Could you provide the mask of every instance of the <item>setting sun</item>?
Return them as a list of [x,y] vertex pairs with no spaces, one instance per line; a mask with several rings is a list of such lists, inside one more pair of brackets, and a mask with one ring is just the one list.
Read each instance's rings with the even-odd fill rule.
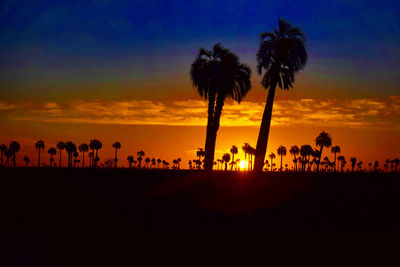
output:
[[243,170],[247,169],[248,165],[248,162],[244,160],[243,160],[241,161],[240,161],[239,165],[241,170]]

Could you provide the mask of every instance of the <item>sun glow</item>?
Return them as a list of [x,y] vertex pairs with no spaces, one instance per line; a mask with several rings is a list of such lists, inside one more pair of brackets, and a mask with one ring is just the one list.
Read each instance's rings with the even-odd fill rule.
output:
[[248,162],[244,160],[243,160],[241,161],[240,161],[239,165],[241,170],[243,170],[247,169],[248,165]]

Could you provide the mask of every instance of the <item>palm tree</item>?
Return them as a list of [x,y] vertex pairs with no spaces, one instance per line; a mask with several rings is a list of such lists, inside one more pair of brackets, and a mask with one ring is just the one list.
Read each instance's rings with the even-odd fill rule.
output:
[[117,160],[118,162],[117,154],[117,150],[121,148],[121,146],[120,142],[116,141],[116,142],[112,144],[112,145],[115,150],[115,158],[114,162],[115,162],[114,168],[118,167],[117,166]]
[[37,151],[38,149],[38,167],[40,167],[40,151],[44,149],[45,147],[44,141],[40,140],[36,142],[35,147]]
[[[244,143],[244,146],[243,144],[242,149],[245,155],[245,161],[247,161],[247,155],[249,152],[249,145],[248,143]],[[246,167],[249,168],[249,166]]]
[[24,156],[23,160],[24,160],[26,168],[27,166],[28,168],[30,161],[30,160],[28,156]]
[[269,90],[264,112],[263,115],[256,148],[257,150],[255,162],[255,172],[261,172],[263,167],[268,141],[276,86],[286,90],[292,88],[294,83],[295,73],[304,68],[307,61],[307,54],[305,46],[305,36],[299,28],[293,26],[280,18],[278,22],[279,27],[272,32],[265,32],[261,34],[261,40],[257,55],[257,68],[260,76],[265,69],[261,84],[264,88]]
[[397,158],[396,158],[392,161],[394,161],[395,167],[395,171],[397,174],[398,170],[398,165],[400,164],[400,160]]
[[[340,165],[340,166],[344,165],[342,164],[345,160],[345,157],[343,155],[339,155],[337,158],[338,162]],[[340,170],[343,171],[343,168]]]
[[77,151],[76,145],[73,142],[69,141],[65,143],[65,149],[68,154],[68,167],[72,167],[72,154]]
[[74,159],[73,164],[74,169],[76,167],[76,163],[77,163],[80,161],[76,158],[79,156],[79,153],[75,150],[72,155],[73,155]]
[[57,144],[57,146],[56,146],[59,151],[60,158],[59,161],[59,166],[61,169],[61,153],[63,149],[64,151],[65,147],[65,143],[61,141],[60,140]]
[[4,166],[10,167],[9,166],[9,159],[12,157],[13,153],[10,149],[7,148],[4,152],[4,156],[6,157],[6,162]]
[[276,156],[272,151],[270,155],[269,156],[269,157],[271,161],[271,171],[273,171],[273,168],[272,170],[273,167],[272,168],[273,165],[273,159],[277,158],[276,157]]
[[200,96],[208,100],[208,117],[205,148],[205,162],[204,164],[205,170],[212,170],[214,159],[216,137],[219,127],[221,114],[225,99],[230,98],[240,103],[251,88],[251,80],[250,82],[251,70],[247,65],[241,64],[238,56],[233,53],[219,44],[215,44],[212,51],[201,48],[195,60],[191,66],[190,74],[193,85],[197,89]]
[[14,141],[11,141],[9,145],[9,149],[11,150],[12,154],[13,167],[15,168],[16,166],[16,156],[15,156],[18,151],[19,153],[20,148],[20,144],[18,142]]
[[378,166],[379,168],[379,163],[380,162],[376,161],[374,163],[374,169],[376,173]]
[[[230,150],[231,155],[232,153],[232,162],[234,162],[234,158],[235,154],[238,154],[238,147],[234,145],[233,144]],[[233,163],[231,166],[231,171],[233,167]]]
[[296,145],[293,146],[292,145],[289,151],[290,153],[294,158],[293,163],[294,161],[294,170],[297,171],[297,160],[296,156],[299,155],[300,151],[299,147]]
[[128,156],[127,159],[129,163],[129,168],[131,168],[134,161],[134,157],[132,156]]
[[[98,153],[98,149],[99,151],[102,147],[102,142],[96,139],[92,139],[90,142],[89,146],[91,150],[92,150],[94,155],[94,159],[92,161],[92,167],[96,167],[99,160]],[[96,151],[95,153],[93,152]]]
[[280,169],[281,173],[283,169],[282,163],[282,159],[284,155],[285,157],[287,153],[286,147],[285,147],[281,145],[277,150],[277,154],[281,156],[281,165]]
[[156,160],[157,159],[153,158],[151,160],[151,168],[155,167],[156,165]]
[[89,152],[88,154],[89,160],[89,166],[92,166],[92,163],[94,155],[93,152]]
[[180,166],[181,158],[179,158],[177,159],[178,169],[180,169]]
[[331,152],[334,153],[334,170],[336,173],[336,159],[337,159],[336,155],[337,153],[341,153],[340,147],[338,146],[332,146],[331,148]]
[[138,151],[137,154],[138,159],[137,157],[137,159],[139,163],[138,166],[138,168],[141,168],[141,162],[144,156],[145,156],[145,152],[141,150],[142,151]]
[[356,164],[357,160],[355,157],[352,157],[350,160],[352,168],[352,172],[354,172],[354,168]]
[[[302,171],[304,172],[305,170],[306,164],[310,165],[310,157],[314,152],[313,148],[309,145],[302,145],[300,149],[300,155],[302,158],[301,162],[302,164]],[[310,170],[310,168],[307,169]]]
[[48,149],[48,153],[50,156],[50,167],[52,167],[54,159],[54,155],[55,156],[57,152],[56,148],[52,147]]
[[5,165],[2,163],[4,163],[3,159],[4,153],[7,149],[7,146],[5,144],[1,144],[0,146],[1,158],[1,166]]
[[321,148],[320,149],[319,153],[321,155],[318,157],[317,168],[317,172],[318,174],[320,162],[322,155],[323,148],[325,147],[329,148],[331,146],[332,140],[328,133],[327,133],[323,131],[319,135],[316,139],[316,146]]
[[[190,171],[192,168],[192,160],[189,160],[188,163]],[[218,162],[219,164],[219,160],[217,160]],[[218,168],[218,167],[217,166],[217,168]]]
[[[157,160],[157,168],[159,168],[159,166],[162,161],[159,157]],[[191,166],[191,161],[189,161],[190,163]]]
[[82,168],[84,168],[84,162],[85,156],[84,158],[85,152],[88,152],[89,151],[89,147],[86,143],[82,143],[84,144],[79,145],[78,149],[80,153],[81,151],[82,155]]
[[225,163],[225,171],[227,171],[228,162],[230,161],[230,157],[231,158],[229,153],[225,153],[222,158]]
[[362,167],[363,161],[359,161],[357,164],[357,166],[359,169],[360,172],[362,169]]
[[143,167],[148,168],[148,164],[150,163],[150,159],[151,158],[147,157],[145,159],[145,166]]

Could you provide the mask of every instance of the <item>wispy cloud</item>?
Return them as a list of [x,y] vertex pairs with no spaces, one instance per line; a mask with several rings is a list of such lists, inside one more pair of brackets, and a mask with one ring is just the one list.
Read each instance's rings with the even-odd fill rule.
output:
[[[132,100],[110,101],[97,100],[85,101],[81,100],[68,102],[54,102],[36,103],[32,102],[16,103],[0,102],[0,112],[6,117],[18,120],[31,120],[57,122],[95,123],[120,124],[186,125],[203,126],[207,124],[207,102],[193,99],[193,100],[165,102],[148,100]],[[279,126],[288,126],[297,125],[314,126],[325,125],[343,127],[366,127],[399,129],[400,125],[400,96],[392,96],[385,99],[372,98],[356,99],[291,99],[287,100],[279,99],[275,102],[273,112],[272,125]],[[224,107],[221,122],[221,126],[259,126],[264,108],[264,103],[250,102],[244,102],[239,105],[235,103],[226,103]]]

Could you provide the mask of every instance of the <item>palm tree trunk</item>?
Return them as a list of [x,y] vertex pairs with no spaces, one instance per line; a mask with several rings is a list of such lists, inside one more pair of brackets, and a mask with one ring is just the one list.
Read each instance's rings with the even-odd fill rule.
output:
[[15,152],[13,152],[13,168],[17,167],[16,166]]
[[322,157],[323,145],[321,145],[320,154],[318,159],[316,172],[318,173],[319,171],[320,162]]
[[[219,129],[220,118],[222,111],[222,110],[224,103],[224,98],[222,95],[218,95],[216,102],[214,115],[212,119],[211,118],[212,123],[211,124],[210,129],[207,129],[207,137],[205,151],[204,166],[205,170],[210,171],[212,170],[213,166],[215,150],[216,138],[218,129]],[[209,109],[210,111],[210,107],[209,105]]]
[[272,113],[274,99],[276,86],[276,81],[271,86],[269,90],[268,96],[264,111],[260,129],[259,132],[257,144],[256,149],[256,154],[255,158],[254,171],[259,173],[262,172],[268,142]]
[[115,150],[115,157],[114,164],[114,168],[117,168],[117,160],[116,162],[117,156],[117,147]]
[[335,159],[334,157],[334,172],[336,172],[336,151],[334,154]]
[[59,164],[59,168],[61,168],[61,148],[59,151],[60,157]]
[[38,167],[40,167],[40,149],[39,147],[38,156]]
[[282,164],[282,160],[283,156],[281,153],[281,165],[280,170],[282,173],[283,168],[282,170],[283,167]]
[[[232,153],[232,164],[234,161],[234,153]],[[231,172],[233,169],[233,163],[231,166]]]
[[82,168],[84,168],[84,153],[85,153],[83,149],[82,154]]
[[[214,160],[213,159],[212,144],[212,138],[214,131],[214,125],[215,101],[215,95],[216,94],[213,93],[209,94],[208,111],[208,117],[206,133],[205,152],[204,168],[207,170],[211,170],[213,165],[209,163]],[[214,142],[214,146],[215,148],[215,144]],[[199,159],[200,161],[200,157],[199,155]]]

